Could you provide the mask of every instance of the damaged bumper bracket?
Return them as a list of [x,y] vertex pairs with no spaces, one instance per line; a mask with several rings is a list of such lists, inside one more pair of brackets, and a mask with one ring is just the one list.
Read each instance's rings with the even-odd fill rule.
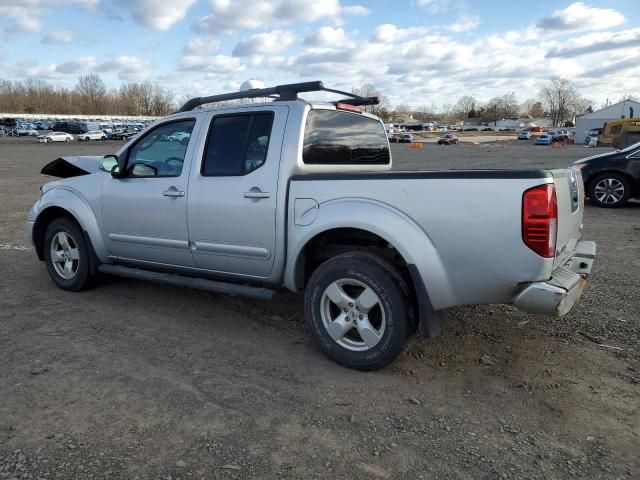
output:
[[513,300],[514,305],[521,310],[530,313],[554,316],[562,316],[569,312],[579,299],[586,285],[586,278],[590,274],[596,254],[596,242],[579,242],[573,256],[562,266],[555,269],[550,280],[543,282],[537,282],[526,284]]

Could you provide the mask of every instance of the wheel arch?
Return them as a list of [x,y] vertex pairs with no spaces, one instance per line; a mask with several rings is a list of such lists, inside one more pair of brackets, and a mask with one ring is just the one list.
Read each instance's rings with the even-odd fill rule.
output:
[[[428,234],[411,219],[391,206],[370,200],[350,199],[329,202],[320,206],[315,221],[305,226],[294,225],[290,226],[288,259],[285,274],[285,284],[290,290],[297,291],[303,289],[312,272],[322,261],[345,251],[361,250],[379,254],[386,260],[395,264],[406,276],[406,280],[415,294],[419,309],[421,326],[426,328],[425,320],[437,318],[435,310],[456,304],[446,271],[439,255]],[[324,249],[324,255],[312,256],[319,246]],[[437,334],[435,328],[431,328],[431,337]],[[369,219],[363,223],[358,218]],[[423,327],[423,333],[429,333]],[[376,219],[375,224],[370,219]]]
[[32,240],[39,259],[43,260],[44,256],[43,243],[47,226],[56,218],[65,217],[74,221],[81,230],[97,259],[103,262],[107,260],[108,254],[103,238],[93,211],[84,198],[71,189],[58,187],[47,192],[40,201],[39,211],[34,222],[32,233]]

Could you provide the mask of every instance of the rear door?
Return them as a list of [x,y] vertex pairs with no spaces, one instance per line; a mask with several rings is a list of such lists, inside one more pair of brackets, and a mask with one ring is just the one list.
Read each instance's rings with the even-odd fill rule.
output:
[[285,247],[277,239],[276,224],[277,192],[282,142],[289,107],[282,105],[273,105],[250,111],[227,114],[212,113],[206,142],[199,162],[194,166],[189,187],[188,210],[188,224],[191,247],[195,262],[198,267],[214,271],[256,277],[267,277],[272,269],[277,249]]
[[554,263],[554,267],[563,264],[571,255],[581,237],[583,222],[584,194],[584,187],[579,170],[572,168],[566,169],[551,170],[555,184],[558,213],[558,223],[556,247],[556,257]]

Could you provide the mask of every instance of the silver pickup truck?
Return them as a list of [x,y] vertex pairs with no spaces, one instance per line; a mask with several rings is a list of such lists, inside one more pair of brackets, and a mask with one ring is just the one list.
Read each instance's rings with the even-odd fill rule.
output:
[[[113,156],[60,158],[43,167],[43,173],[63,178],[43,185],[42,194],[28,215],[28,234],[54,282],[62,289],[77,291],[88,287],[99,272],[267,300],[280,288],[305,292],[305,315],[311,334],[323,352],[346,367],[365,370],[382,368],[398,356],[416,330],[431,338],[440,332],[439,311],[456,305],[506,303],[535,314],[562,315],[569,311],[582,293],[595,256],[595,243],[581,240],[584,194],[580,171],[572,169],[413,171],[394,171],[387,137],[382,121],[358,108],[378,100],[325,88],[319,81],[191,99],[177,113],[159,120],[125,145]],[[299,93],[324,90],[347,98],[334,102],[311,102],[299,98]],[[203,110],[200,105],[245,98],[252,101]]]

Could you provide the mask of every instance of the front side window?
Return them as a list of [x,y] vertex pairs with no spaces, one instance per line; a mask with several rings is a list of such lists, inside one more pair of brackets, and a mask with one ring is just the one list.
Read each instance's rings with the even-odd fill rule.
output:
[[263,113],[216,116],[212,121],[202,165],[202,176],[232,176],[247,175],[262,166],[266,160],[273,122],[273,113],[268,111]]
[[303,163],[308,164],[345,165],[382,165],[391,163],[387,138],[383,125],[377,120],[362,115],[331,110],[318,109],[309,112],[305,130],[303,154]]
[[127,165],[127,175],[133,177],[173,177],[181,175],[186,152],[196,120],[186,120],[163,124],[145,134],[129,151]]

